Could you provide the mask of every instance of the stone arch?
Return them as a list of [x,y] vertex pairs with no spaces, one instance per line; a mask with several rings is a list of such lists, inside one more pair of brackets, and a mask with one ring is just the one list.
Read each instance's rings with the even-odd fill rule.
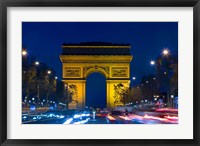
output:
[[107,73],[106,70],[102,67],[98,67],[94,66],[96,67],[91,67],[84,72],[83,77],[86,78],[91,74],[95,72],[98,72],[102,74],[102,76],[103,74],[105,78],[108,79],[109,75],[108,71]]
[[88,42],[90,43],[70,44],[62,44],[63,51],[60,57],[62,64],[62,72],[63,82],[68,85],[72,84],[76,84],[78,89],[78,103],[77,108],[82,110],[85,106],[86,79],[91,73],[98,72],[105,76],[106,80],[106,88],[107,108],[113,108],[118,105],[114,102],[114,85],[121,83],[126,87],[129,87],[130,83],[130,63],[132,59],[132,55],[130,53],[131,46],[128,44],[117,44],[97,42],[95,43]]

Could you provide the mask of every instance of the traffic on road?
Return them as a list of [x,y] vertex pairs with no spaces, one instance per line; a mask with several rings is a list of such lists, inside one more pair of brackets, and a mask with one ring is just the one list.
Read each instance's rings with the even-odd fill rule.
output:
[[52,111],[54,110],[44,112],[24,113],[22,115],[22,124],[178,124],[178,111],[177,109],[169,108],[159,108],[151,110],[141,109],[131,109],[131,110],[125,107],[122,107],[111,110],[109,110],[105,108],[103,109],[96,109],[92,108],[83,110],[72,110]]

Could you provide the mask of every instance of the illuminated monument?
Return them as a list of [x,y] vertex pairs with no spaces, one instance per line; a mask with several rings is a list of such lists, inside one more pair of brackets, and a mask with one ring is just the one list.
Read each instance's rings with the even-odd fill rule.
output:
[[81,109],[85,107],[86,96],[86,80],[87,76],[95,72],[98,72],[104,75],[106,79],[106,86],[107,92],[106,90],[107,95],[106,100],[107,98],[107,108],[113,108],[123,103],[116,103],[114,99],[114,85],[120,84],[120,83],[124,85],[124,87],[129,87],[130,81],[130,63],[132,59],[130,52],[131,46],[126,44],[117,44],[98,42],[87,42],[89,43],[71,44],[62,44],[63,51],[60,57],[62,64],[62,74],[63,80],[62,80],[65,84],[65,88],[76,87],[76,94],[75,99],[77,104],[76,108]]

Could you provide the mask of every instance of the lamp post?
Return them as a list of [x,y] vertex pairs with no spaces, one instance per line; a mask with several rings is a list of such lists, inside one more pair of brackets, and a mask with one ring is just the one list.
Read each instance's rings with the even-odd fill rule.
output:
[[[39,98],[40,100],[40,91],[39,90],[40,80],[37,80],[37,84],[38,82],[37,87],[37,107],[40,101]],[[35,63],[36,71],[36,75],[37,73],[37,65],[38,67],[40,63],[38,62],[40,61],[36,61]]]
[[[22,64],[23,76],[27,76],[28,65],[28,61],[26,55],[27,57],[27,53],[26,49],[22,49],[22,53],[21,51],[22,55]],[[26,97],[30,96],[29,95],[29,79],[28,81],[24,79],[26,78],[22,78],[22,84],[23,84],[25,88],[22,89],[23,92],[24,90],[25,96]],[[28,99],[25,100],[28,101]]]
[[[170,98],[171,91],[170,87],[170,83],[168,80],[167,85],[167,98],[168,106],[172,106],[172,98]],[[170,54],[170,52],[168,48],[164,48],[162,51],[162,55],[165,57],[169,56]],[[166,78],[169,78],[169,72],[164,71],[164,74]]]
[[47,96],[47,102],[49,99],[49,75],[51,74],[51,70],[48,70],[47,72],[48,82],[46,83],[48,83]]
[[174,95],[171,95],[172,108],[174,108]]

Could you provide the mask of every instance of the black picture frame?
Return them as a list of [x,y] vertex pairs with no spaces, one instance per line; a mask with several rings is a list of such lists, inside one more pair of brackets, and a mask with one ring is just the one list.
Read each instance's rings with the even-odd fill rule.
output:
[[[1,145],[8,146],[29,145],[27,146],[38,145],[65,145],[69,146],[84,145],[115,145],[119,146],[126,145],[130,145],[134,146],[139,145],[143,146],[145,145],[152,146],[156,145],[163,146],[173,145],[182,146],[196,146],[200,144],[199,131],[200,133],[200,110],[199,106],[200,104],[200,100],[198,99],[200,95],[198,90],[199,89],[199,78],[200,48],[200,4],[199,0],[1,0],[0,5],[0,129],[0,141]],[[89,7],[151,7],[193,7],[193,21],[194,43],[193,41],[194,49],[193,47],[194,55],[194,71],[194,85],[193,114],[194,119],[193,128],[193,134],[194,138],[190,140],[184,139],[150,139],[134,140],[126,139],[121,140],[119,139],[112,139],[106,140],[104,139],[100,140],[96,139],[90,140],[89,139],[85,140],[81,139],[71,140],[59,140],[53,139],[45,140],[41,140],[33,139],[35,140],[12,139],[7,139],[7,7],[73,7],[71,6],[82,7],[84,6]]]

